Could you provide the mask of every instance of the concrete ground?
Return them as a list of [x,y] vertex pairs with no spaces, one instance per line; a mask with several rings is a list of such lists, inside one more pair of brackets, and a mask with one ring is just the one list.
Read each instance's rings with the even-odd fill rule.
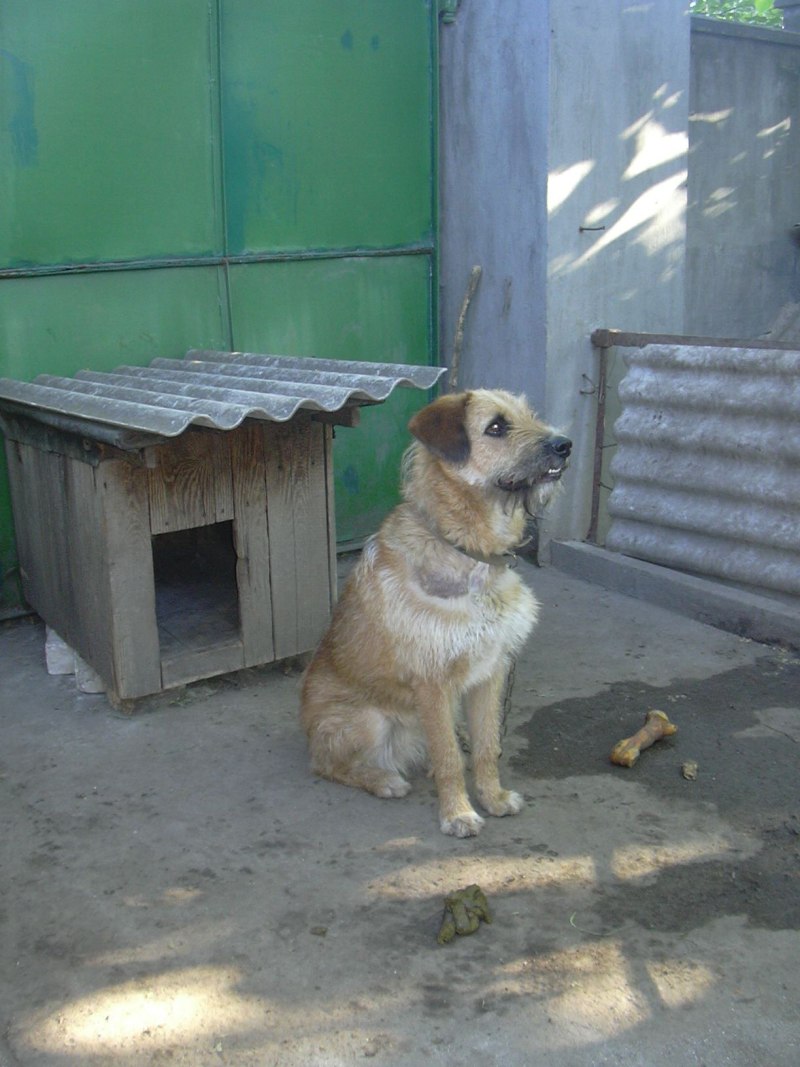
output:
[[[432,783],[422,776],[405,800],[382,800],[311,777],[297,718],[298,675],[275,668],[214,680],[159,699],[134,717],[121,717],[102,697],[77,694],[72,678],[46,675],[41,624],[23,619],[0,627],[0,1067],[138,1067],[148,1065],[295,1067],[353,1064],[530,1067],[795,1066],[800,1062],[800,784],[800,662],[791,652],[738,637],[553,569],[521,565],[542,603],[542,623],[516,667],[503,759],[505,781],[527,797],[519,816],[488,820],[480,838],[457,841],[438,832]],[[441,947],[436,940],[445,894],[477,882],[489,898],[494,922]],[[625,770],[607,761],[613,743],[637,729],[652,706],[666,710],[680,729]],[[696,781],[681,775],[686,761],[698,763]]]

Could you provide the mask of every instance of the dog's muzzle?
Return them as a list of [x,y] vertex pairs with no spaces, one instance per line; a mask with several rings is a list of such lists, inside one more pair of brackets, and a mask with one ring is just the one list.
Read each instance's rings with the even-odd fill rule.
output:
[[544,451],[551,461],[544,478],[554,480],[560,478],[568,463],[572,448],[571,440],[563,436],[554,436],[545,442]]
[[508,492],[517,492],[526,491],[543,482],[556,481],[560,478],[567,466],[572,448],[571,440],[563,436],[554,435],[543,442],[539,454],[536,470],[523,476],[515,474],[499,478],[496,485]]

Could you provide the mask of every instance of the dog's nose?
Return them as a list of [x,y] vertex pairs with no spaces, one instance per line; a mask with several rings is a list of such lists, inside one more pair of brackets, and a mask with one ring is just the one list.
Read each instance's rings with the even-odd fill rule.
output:
[[547,440],[546,445],[547,449],[559,457],[565,459],[569,457],[572,449],[572,443],[570,439],[562,436],[553,436]]

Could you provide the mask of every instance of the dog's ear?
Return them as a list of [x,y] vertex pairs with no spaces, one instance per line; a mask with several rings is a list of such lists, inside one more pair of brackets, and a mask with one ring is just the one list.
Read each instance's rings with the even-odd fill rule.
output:
[[453,463],[463,463],[468,459],[470,452],[470,444],[465,425],[467,404],[469,399],[469,393],[444,395],[418,412],[409,422],[409,429],[413,436],[438,457]]

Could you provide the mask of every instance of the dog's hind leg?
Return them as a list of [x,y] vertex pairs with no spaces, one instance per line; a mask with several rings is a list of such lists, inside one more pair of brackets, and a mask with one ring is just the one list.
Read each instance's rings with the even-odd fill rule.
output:
[[338,714],[334,708],[316,723],[309,734],[312,771],[322,777],[350,786],[363,789],[381,798],[392,798],[405,796],[411,788],[397,764],[392,743],[392,721],[378,709],[366,708],[355,711],[349,707],[344,714]]
[[501,700],[506,676],[506,666],[504,663],[493,675],[470,691],[466,697],[466,710],[471,739],[475,785],[482,806],[492,815],[499,816],[518,813],[523,807],[523,799],[518,793],[501,788],[499,776]]

